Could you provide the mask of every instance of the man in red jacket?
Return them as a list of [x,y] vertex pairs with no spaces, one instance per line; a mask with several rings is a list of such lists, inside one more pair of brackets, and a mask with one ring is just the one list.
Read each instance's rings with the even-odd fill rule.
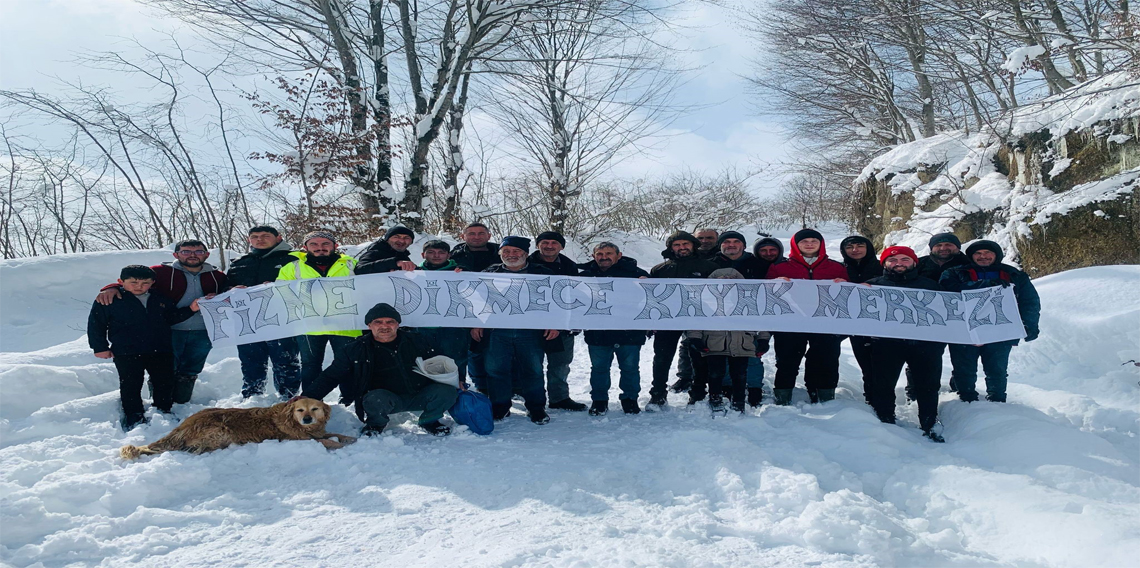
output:
[[[805,385],[812,403],[832,400],[838,383],[840,347],[843,336],[830,334],[787,332],[776,332],[775,337],[776,370],[773,393],[777,405],[789,405],[801,362],[806,356],[805,371]],[[793,279],[847,281],[848,274],[845,265],[827,258],[823,236],[813,229],[802,229],[792,237],[789,258],[773,265],[768,269],[767,278],[789,280]]]
[[[151,266],[156,276],[150,292],[162,294],[180,308],[189,306],[194,300],[215,295],[226,289],[226,275],[207,262],[209,251],[201,240],[188,239],[174,244],[174,262]],[[189,402],[198,375],[202,370],[212,347],[202,315],[198,311],[193,317],[171,326],[171,339],[174,353],[175,375],[173,402],[181,404]],[[122,298],[120,285],[116,283],[105,287],[95,300],[102,305],[109,305],[118,298]]]

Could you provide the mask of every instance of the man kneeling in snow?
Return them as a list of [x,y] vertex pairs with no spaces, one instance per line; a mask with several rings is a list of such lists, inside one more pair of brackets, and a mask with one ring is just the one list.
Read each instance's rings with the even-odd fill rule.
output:
[[335,388],[340,387],[342,404],[355,404],[356,415],[366,423],[361,433],[371,436],[379,434],[388,424],[390,414],[398,412],[422,411],[418,423],[423,429],[436,436],[450,435],[450,428],[440,423],[441,416],[456,402],[458,391],[454,386],[433,381],[415,371],[417,358],[429,359],[437,353],[419,334],[409,330],[399,330],[402,315],[388,303],[378,303],[367,312],[365,319],[371,333],[357,338],[336,352],[333,363],[320,374],[314,384],[304,390],[301,396],[321,400]]

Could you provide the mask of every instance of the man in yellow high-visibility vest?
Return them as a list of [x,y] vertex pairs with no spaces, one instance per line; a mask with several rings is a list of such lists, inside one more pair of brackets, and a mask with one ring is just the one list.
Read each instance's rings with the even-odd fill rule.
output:
[[[302,250],[291,253],[297,259],[282,266],[278,275],[277,281],[350,276],[354,275],[355,259],[338,253],[335,235],[327,231],[313,231],[304,236]],[[302,389],[307,389],[322,371],[325,352],[328,345],[332,345],[334,353],[363,333],[359,330],[313,332],[296,337],[301,357],[301,377]]]

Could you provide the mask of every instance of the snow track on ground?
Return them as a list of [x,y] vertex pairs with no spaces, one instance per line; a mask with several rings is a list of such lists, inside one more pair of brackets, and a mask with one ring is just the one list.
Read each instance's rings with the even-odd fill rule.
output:
[[[554,411],[552,423],[538,428],[523,417],[520,407],[487,438],[461,430],[447,440],[418,432],[409,414],[380,437],[329,453],[313,442],[286,442],[236,447],[199,457],[177,452],[126,463],[117,457],[118,446],[154,441],[177,423],[161,415],[151,415],[150,425],[122,434],[113,422],[118,416],[117,383],[113,366],[96,360],[73,331],[60,331],[61,342],[35,352],[0,352],[0,561],[14,566],[1134,566],[1140,549],[1140,370],[1120,363],[1140,356],[1140,267],[1092,267],[1036,280],[1043,299],[1042,338],[1013,350],[1009,404],[962,403],[942,392],[941,427],[949,443],[939,446],[921,438],[913,405],[904,405],[899,385],[899,426],[881,425],[864,404],[855,363],[845,343],[838,400],[813,406],[800,389],[794,406],[713,419],[699,404],[692,413],[672,394],[670,411],[623,416],[613,403],[606,418]],[[210,406],[263,406],[276,400],[266,395],[242,404],[239,367],[233,349],[213,352],[191,404],[175,407],[180,417]],[[39,342],[52,332],[83,326],[74,320],[74,305],[20,310],[18,323],[3,314],[3,341],[33,329],[29,336]],[[98,283],[71,270],[67,262],[43,276],[69,297],[89,296]],[[570,380],[575,399],[587,400],[589,361],[580,339]],[[353,433],[359,424],[348,409],[336,406],[329,431]],[[22,269],[3,264],[5,312],[12,301],[7,286]],[[649,386],[650,347],[642,350],[643,390]],[[26,275],[49,270],[43,263],[25,262]]]

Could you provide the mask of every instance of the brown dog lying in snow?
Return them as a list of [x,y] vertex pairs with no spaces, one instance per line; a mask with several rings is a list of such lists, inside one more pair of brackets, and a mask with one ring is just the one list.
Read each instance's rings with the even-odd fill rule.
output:
[[144,446],[127,445],[120,449],[122,459],[133,460],[143,455],[157,454],[169,451],[184,451],[199,454],[225,448],[234,444],[258,443],[269,440],[317,440],[330,449],[335,449],[356,441],[352,436],[325,433],[325,426],[329,418],[330,407],[322,401],[309,398],[299,398],[291,401],[279,403],[267,408],[215,408],[199,411],[186,419],[166,436],[155,442]]

